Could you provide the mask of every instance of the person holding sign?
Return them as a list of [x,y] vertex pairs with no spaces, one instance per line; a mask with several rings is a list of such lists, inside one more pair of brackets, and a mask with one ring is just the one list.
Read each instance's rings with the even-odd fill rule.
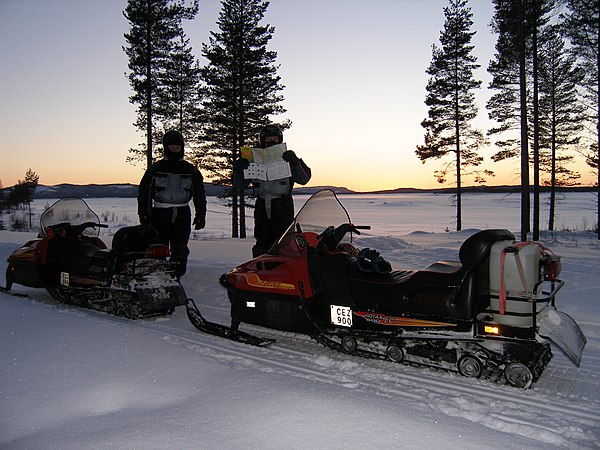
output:
[[238,189],[245,189],[252,183],[256,196],[256,200],[254,212],[254,235],[256,242],[252,249],[253,258],[266,253],[292,222],[294,217],[294,208],[292,196],[292,189],[295,182],[304,185],[311,179],[311,169],[291,150],[287,150],[287,146],[283,141],[283,134],[280,128],[274,125],[267,125],[261,129],[259,136],[260,148],[249,149],[242,148],[242,157],[234,162],[234,187]]

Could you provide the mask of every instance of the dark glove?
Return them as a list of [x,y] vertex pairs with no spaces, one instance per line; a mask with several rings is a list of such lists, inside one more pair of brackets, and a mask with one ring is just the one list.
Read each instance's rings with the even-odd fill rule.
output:
[[249,167],[249,163],[250,164],[248,160],[244,158],[239,158],[239,159],[235,161],[233,167],[235,172],[242,172]]
[[291,150],[286,150],[282,155],[282,159],[287,162],[291,164],[293,164],[297,163],[299,159],[295,153]]
[[150,219],[148,216],[144,215],[140,215],[139,218],[140,224],[144,226],[146,226],[150,225]]
[[196,215],[193,221],[194,229],[196,230],[200,230],[204,228],[205,228],[205,217],[197,216]]

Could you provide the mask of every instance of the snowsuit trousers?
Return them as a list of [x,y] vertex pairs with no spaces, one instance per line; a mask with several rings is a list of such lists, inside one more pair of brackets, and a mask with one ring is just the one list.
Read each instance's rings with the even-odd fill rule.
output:
[[177,276],[182,277],[186,272],[188,258],[190,251],[188,247],[189,238],[191,231],[191,208],[187,206],[164,208],[158,208],[154,207],[152,210],[151,221],[158,234],[159,241],[163,244],[169,245],[171,254],[171,260],[179,262]]
[[292,196],[286,196],[278,198],[271,199],[271,218],[269,219],[266,212],[265,203],[265,199],[258,197],[256,200],[254,214],[254,235],[256,242],[252,249],[253,257],[259,256],[268,252],[271,247],[283,234],[292,222],[294,218],[294,206]]

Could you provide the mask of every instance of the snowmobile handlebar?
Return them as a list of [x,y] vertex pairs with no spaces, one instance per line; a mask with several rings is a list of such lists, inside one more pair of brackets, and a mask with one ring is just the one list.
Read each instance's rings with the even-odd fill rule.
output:
[[337,246],[348,232],[352,232],[357,234],[357,236],[361,234],[359,230],[368,230],[372,228],[369,226],[358,226],[351,223],[344,223],[336,227],[330,226],[323,231],[317,238],[321,245],[328,249],[332,250],[336,248]]
[[59,236],[67,236],[76,237],[83,233],[87,228],[108,228],[108,225],[89,221],[91,222],[85,222],[77,225],[73,225],[69,222],[64,222],[56,224],[46,227],[45,232],[46,236],[50,237]]

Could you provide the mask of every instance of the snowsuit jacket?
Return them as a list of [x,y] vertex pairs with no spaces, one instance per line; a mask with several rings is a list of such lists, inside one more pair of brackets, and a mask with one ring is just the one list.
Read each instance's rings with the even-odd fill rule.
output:
[[151,215],[153,206],[164,207],[176,207],[187,206],[189,201],[193,200],[196,216],[205,219],[206,213],[206,195],[202,175],[194,165],[184,160],[171,161],[167,158],[153,163],[146,171],[139,184],[138,199],[138,214],[141,221],[148,220]]

